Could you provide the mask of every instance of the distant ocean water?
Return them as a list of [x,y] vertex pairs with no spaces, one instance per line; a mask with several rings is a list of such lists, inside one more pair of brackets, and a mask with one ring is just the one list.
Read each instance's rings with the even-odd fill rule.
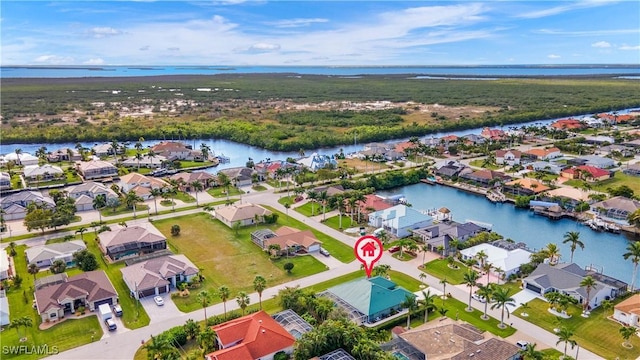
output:
[[559,76],[582,75],[609,75],[635,79],[640,79],[640,65],[576,65],[554,66],[532,65],[520,65],[516,66],[380,66],[376,67],[338,66],[333,67],[327,66],[6,66],[0,67],[0,78],[63,78],[86,77],[121,77],[144,76],[179,75],[202,75],[256,73],[288,73],[306,75],[346,76],[355,77],[362,75],[376,75],[413,74],[422,78],[432,78],[424,75],[451,76],[476,76],[481,77],[492,76],[499,77],[522,76]]

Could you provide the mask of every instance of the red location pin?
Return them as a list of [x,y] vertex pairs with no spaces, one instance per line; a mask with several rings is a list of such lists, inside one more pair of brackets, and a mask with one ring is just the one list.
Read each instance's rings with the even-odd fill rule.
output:
[[370,277],[375,263],[380,260],[383,254],[383,244],[377,237],[370,235],[366,235],[359,238],[354,245],[355,256],[364,266],[367,277]]

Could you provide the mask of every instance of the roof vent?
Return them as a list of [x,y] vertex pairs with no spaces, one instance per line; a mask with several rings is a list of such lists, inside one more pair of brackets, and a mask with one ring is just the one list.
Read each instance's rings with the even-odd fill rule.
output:
[[479,349],[475,351],[477,352],[475,353],[479,353],[483,350]]
[[263,329],[261,331],[263,334],[267,331]]
[[453,339],[448,340],[452,343],[455,343],[455,340]]
[[473,357],[475,354],[474,353],[470,353],[469,356],[469,357]]
[[260,320],[257,321],[261,324],[262,322],[261,318]]
[[440,331],[436,330],[435,333],[435,334],[440,335],[441,334]]

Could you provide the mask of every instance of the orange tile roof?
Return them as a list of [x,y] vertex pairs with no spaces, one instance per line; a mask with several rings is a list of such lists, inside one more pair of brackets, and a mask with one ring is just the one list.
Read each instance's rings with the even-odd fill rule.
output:
[[580,129],[585,127],[585,124],[584,124],[578,120],[573,118],[570,118],[566,119],[562,119],[558,120],[550,126],[556,129]]
[[556,147],[546,149],[544,148],[537,148],[526,151],[527,154],[530,154],[535,156],[539,158],[543,158],[550,154],[551,153],[558,152],[561,150]]
[[[551,189],[540,182],[534,179],[527,178],[523,178],[521,179],[517,179],[512,181],[505,184],[506,185],[513,186],[511,185],[519,184],[524,188],[528,189],[534,192],[534,193],[538,193],[546,191]],[[534,188],[533,186],[535,183],[536,187]]]
[[360,203],[359,208],[360,206],[360,212],[367,212],[367,208],[372,208],[376,211],[384,210],[393,206],[393,205],[387,202],[382,198],[378,196],[373,194],[365,195],[365,201]]
[[264,311],[260,311],[252,314],[211,327],[216,333],[220,343],[224,346],[237,343],[237,344],[206,355],[206,358],[210,360],[224,360],[231,359],[236,360],[253,359],[257,359],[287,348],[293,346],[295,338],[290,334]]
[[408,149],[410,149],[415,147],[417,146],[413,143],[408,141],[404,142],[402,142],[395,145],[394,150],[397,152],[403,153]]
[[637,294],[621,302],[614,307],[617,310],[627,313],[633,313],[639,315],[640,315],[640,294]]

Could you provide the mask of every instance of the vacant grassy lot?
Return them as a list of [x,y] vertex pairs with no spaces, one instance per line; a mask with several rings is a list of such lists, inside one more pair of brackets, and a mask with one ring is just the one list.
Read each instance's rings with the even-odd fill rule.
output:
[[341,227],[340,226],[340,216],[338,215],[328,218],[322,223],[336,230],[341,231],[348,228],[360,225],[352,221],[351,218],[347,215],[342,214],[342,218]]
[[598,191],[607,192],[607,188],[615,188],[620,186],[625,185],[632,189],[636,195],[640,193],[640,177],[628,175],[618,171],[613,178],[603,181],[598,182],[598,183],[593,185],[593,189]]
[[[207,190],[207,193],[216,198],[223,198],[227,196],[226,189],[223,187],[216,187]],[[243,192],[239,189],[235,187],[230,187],[228,188],[229,192],[228,196],[234,196],[243,194]]]
[[305,216],[309,217],[314,216],[321,215],[322,213],[322,205],[316,202],[315,203],[310,201],[303,205],[295,207],[295,209],[294,210]]
[[[26,259],[24,253],[26,246],[22,245],[16,247],[17,254],[14,258],[16,271],[22,277],[23,281],[20,288],[11,288],[7,291],[10,313],[10,321],[25,316],[32,318],[33,326],[28,328],[20,327],[20,334],[27,337],[27,342],[19,343],[18,332],[14,329],[3,330],[1,341],[3,346],[34,345],[48,345],[50,350],[55,346],[61,351],[82,345],[91,341],[91,334],[95,334],[95,338],[99,339],[102,335],[102,330],[96,316],[79,319],[73,319],[74,315],[70,315],[71,318],[45,331],[41,331],[38,327],[41,322],[41,318],[32,306],[34,280],[33,276],[27,273]],[[48,354],[3,354],[1,358],[6,359],[16,358],[25,359],[34,359],[43,357]]]
[[[530,308],[527,312],[529,316],[526,320],[547,330],[553,332],[553,329],[561,326],[565,326],[573,330],[575,339],[581,347],[585,348],[607,359],[612,359],[619,358],[620,360],[631,359],[637,359],[640,355],[640,338],[636,337],[632,337],[631,342],[634,346],[632,350],[622,347],[623,340],[619,332],[621,325],[606,318],[601,307],[594,310],[589,318],[584,318],[580,315],[582,309],[577,306],[571,306],[567,312],[573,315],[571,318],[559,320],[556,316],[548,312],[548,304],[540,299],[536,299],[529,302]],[[611,315],[613,310],[608,310],[606,315]],[[518,311],[515,315],[521,317]]]
[[[267,279],[267,286],[272,286],[326,270],[326,266],[309,256],[294,257],[287,259],[272,260],[257,246],[250,239],[250,233],[265,226],[257,227],[253,226],[240,229],[237,234],[219,221],[212,219],[209,214],[203,214],[192,215],[157,221],[153,223],[168,239],[169,245],[174,252],[184,254],[200,268],[205,279],[202,289],[194,289],[191,296],[183,298],[173,298],[180,311],[189,312],[201,307],[197,302],[195,294],[203,289],[215,290],[222,285],[228,286],[233,297],[240,291],[253,292],[253,280],[256,275],[261,275]],[[170,227],[175,224],[181,225],[181,234],[176,237],[171,236]],[[291,261],[295,265],[290,275],[283,268],[284,263]],[[276,225],[268,226],[274,229],[282,225],[287,220],[282,215]]]
[[446,278],[450,284],[462,284],[464,275],[467,270],[466,266],[459,262],[455,262],[459,269],[451,269],[448,265],[448,261],[445,259],[437,259],[426,263],[426,267],[421,270],[440,279]]

